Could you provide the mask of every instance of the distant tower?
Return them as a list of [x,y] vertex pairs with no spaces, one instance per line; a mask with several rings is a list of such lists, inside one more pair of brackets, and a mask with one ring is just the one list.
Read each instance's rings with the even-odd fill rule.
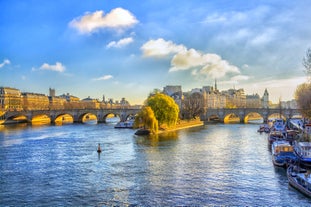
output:
[[262,107],[264,108],[268,108],[269,106],[269,94],[267,90],[268,89],[265,89],[264,94],[262,98]]
[[55,97],[55,89],[49,88],[49,96],[54,97]]
[[103,95],[102,103],[103,101],[105,103],[106,102],[105,99],[105,95]]
[[215,79],[215,91],[217,91],[217,79]]

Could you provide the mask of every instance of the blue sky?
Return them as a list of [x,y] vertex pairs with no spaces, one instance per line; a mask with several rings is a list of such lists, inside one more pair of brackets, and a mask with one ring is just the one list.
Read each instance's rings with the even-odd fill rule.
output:
[[297,85],[307,80],[303,70],[302,59],[306,51],[311,45],[311,3],[307,0],[286,1],[282,0],[256,0],[246,1],[216,0],[212,1],[190,0],[171,1],[165,0],[148,0],[144,1],[130,0],[56,0],[50,1],[28,0],[0,0],[0,86],[15,87],[24,92],[33,92],[47,94],[49,87],[55,88],[57,96],[67,92],[82,99],[88,97],[101,99],[102,95],[119,101],[123,96],[133,104],[142,104],[150,92],[156,88],[162,89],[165,85],[182,85],[183,92],[213,84],[216,78],[220,90],[244,88],[247,94],[257,93],[262,96],[265,88],[269,90],[271,100],[275,102],[280,98],[284,100],[291,100]]

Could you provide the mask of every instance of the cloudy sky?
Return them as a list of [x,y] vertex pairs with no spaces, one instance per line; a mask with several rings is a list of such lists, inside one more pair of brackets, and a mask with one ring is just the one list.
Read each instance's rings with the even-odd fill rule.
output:
[[279,99],[290,100],[298,84],[307,81],[303,70],[302,59],[306,51],[311,45],[311,5],[309,0],[286,1],[282,0],[213,0],[208,1],[196,0],[181,0],[177,1],[161,0],[65,0],[42,1],[38,0],[0,0],[0,85],[17,88],[24,92],[33,92],[47,94],[49,87],[56,89],[56,94],[70,93],[82,99],[88,97],[101,99],[102,95],[119,101],[123,96],[133,104],[141,104],[153,89],[162,89],[167,85],[181,85],[184,91],[214,84],[216,78],[219,90],[244,88],[247,94],[257,93],[262,96],[265,88],[269,90],[271,100],[275,102]]

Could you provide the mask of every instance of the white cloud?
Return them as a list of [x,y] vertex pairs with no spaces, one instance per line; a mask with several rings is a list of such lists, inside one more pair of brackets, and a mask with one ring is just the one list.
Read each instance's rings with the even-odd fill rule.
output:
[[142,52],[143,52],[143,56],[148,57],[164,57],[168,55],[176,53],[182,51],[186,49],[183,45],[177,45],[175,44],[171,41],[167,41],[161,38],[160,38],[156,40],[150,40],[144,44],[141,48]]
[[239,68],[230,64],[225,60],[221,59],[220,55],[219,57],[220,58],[208,60],[210,61],[200,70],[200,74],[204,75],[207,77],[215,79],[216,78],[221,78],[227,75],[228,74],[239,74],[240,72]]
[[109,43],[108,43],[106,47],[108,48],[112,48],[112,47],[116,48],[120,48],[129,44],[133,42],[134,41],[132,37],[127,37],[129,38],[125,38],[118,40],[120,41],[113,41]]
[[167,56],[170,54],[175,54],[171,60],[171,67],[168,72],[175,72],[183,70],[191,70],[191,74],[194,76],[204,76],[212,78],[219,78],[223,77],[228,74],[240,74],[239,68],[230,64],[225,60],[222,59],[219,55],[215,54],[203,53],[194,49],[188,49],[183,45],[177,45],[171,41],[167,41],[161,38],[155,40],[151,40],[145,43],[141,48],[144,56],[153,57],[162,57]]
[[99,29],[104,28],[108,28],[117,29],[130,27],[138,23],[138,21],[134,15],[130,12],[129,11],[122,8],[116,8],[112,10],[111,9],[110,13],[104,14],[104,11],[100,10],[92,13],[86,13],[84,16],[73,19],[69,24],[70,26],[75,28],[81,32],[82,33],[91,33],[98,30]]
[[[65,66],[61,64],[63,63],[58,62],[57,61],[55,65],[50,65],[46,63],[45,63],[39,68],[42,70],[48,70],[60,72],[64,72],[65,70]],[[33,68],[32,70],[34,70]]]
[[6,59],[5,58],[1,64],[0,62],[0,68],[4,67],[6,65],[10,64],[10,60]]
[[215,54],[204,54],[194,49],[189,50],[180,52],[176,54],[173,58],[171,62],[171,67],[168,72],[172,72],[182,70],[189,70],[195,68],[200,68],[192,72],[192,75],[197,75],[201,76],[203,75],[212,78],[219,78],[223,77],[229,73],[235,73],[239,74],[240,70],[236,66],[230,65],[227,61],[222,59],[219,55]]
[[194,49],[192,49],[188,50],[182,51],[176,54],[171,61],[171,65],[174,67],[171,67],[169,71],[171,72],[181,70],[186,70],[190,69],[194,67],[201,66],[205,65],[208,60],[206,59],[208,59],[207,55],[205,55],[199,52]]
[[229,80],[225,81],[223,81],[219,82],[223,85],[230,85],[228,86],[237,85],[241,85],[241,82],[244,82],[250,79],[250,77],[245,75],[238,75],[231,77]]
[[237,76],[233,76],[231,79],[231,80],[236,81],[240,81],[249,80],[250,77],[245,75],[235,75]]
[[104,76],[97,78],[92,79],[95,81],[108,80],[113,78],[113,76],[111,75],[104,75]]

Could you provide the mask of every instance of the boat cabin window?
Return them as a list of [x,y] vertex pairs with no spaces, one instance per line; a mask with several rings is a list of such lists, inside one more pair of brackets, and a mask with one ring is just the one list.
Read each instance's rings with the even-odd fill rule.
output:
[[288,152],[292,152],[293,150],[294,149],[290,146],[284,146],[282,149],[282,151]]

